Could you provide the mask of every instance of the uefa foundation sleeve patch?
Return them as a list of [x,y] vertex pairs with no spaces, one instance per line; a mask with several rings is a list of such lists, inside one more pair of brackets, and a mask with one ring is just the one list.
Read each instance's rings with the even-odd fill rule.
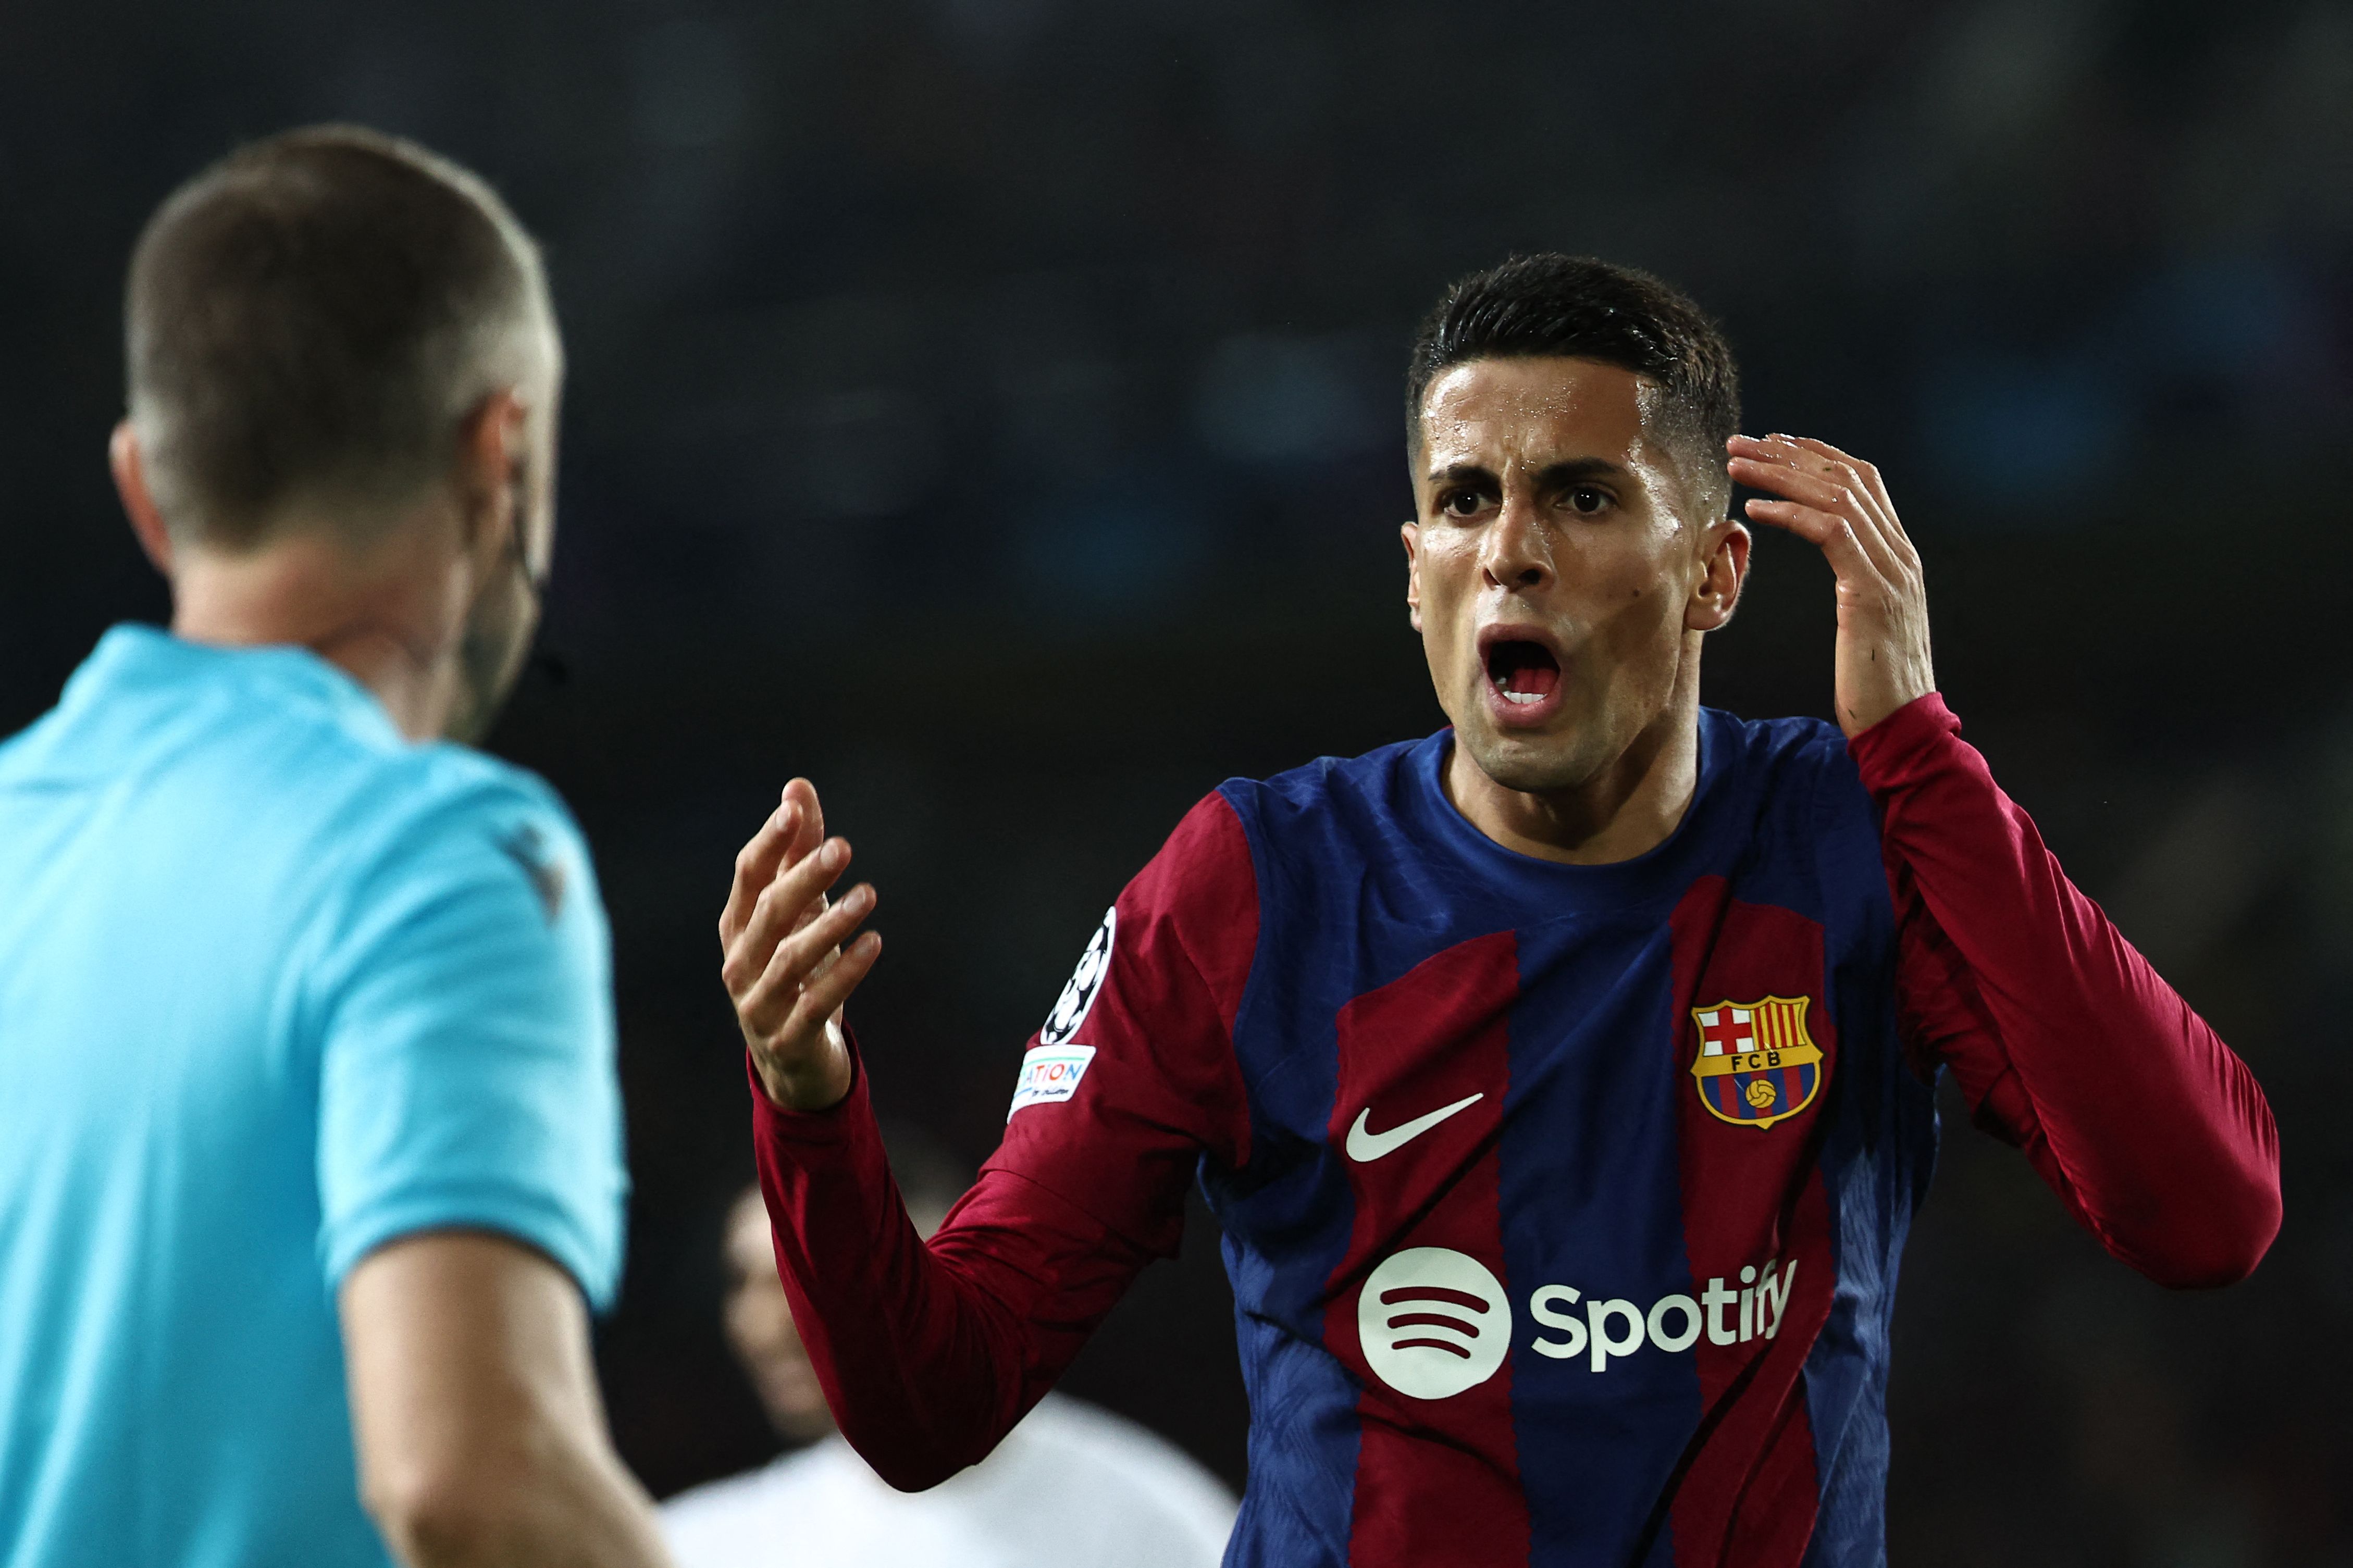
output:
[[1027,1106],[1067,1100],[1071,1098],[1096,1052],[1093,1047],[1070,1045],[1055,1046],[1039,1045],[1029,1049],[1025,1056],[1007,1120]]

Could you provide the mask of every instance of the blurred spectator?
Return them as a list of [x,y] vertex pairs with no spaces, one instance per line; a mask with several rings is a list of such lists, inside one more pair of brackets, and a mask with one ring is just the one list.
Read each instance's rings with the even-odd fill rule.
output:
[[[798,1446],[759,1470],[694,1489],[666,1504],[662,1525],[682,1568],[780,1568],[786,1563],[920,1568],[1210,1568],[1219,1561],[1237,1510],[1234,1499],[1215,1477],[1170,1444],[1130,1421],[1074,1398],[1050,1394],[987,1460],[925,1493],[902,1494],[880,1480],[839,1435],[778,1281],[764,1202],[756,1184],[743,1190],[730,1208],[724,1238],[726,1333],[778,1433]],[[902,1132],[892,1139],[895,1169],[917,1227],[927,1237],[945,1219],[968,1174],[925,1142]]]

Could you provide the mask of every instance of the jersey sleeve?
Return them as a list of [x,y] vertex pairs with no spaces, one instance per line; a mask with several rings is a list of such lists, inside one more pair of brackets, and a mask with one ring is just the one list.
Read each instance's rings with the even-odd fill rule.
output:
[[502,784],[480,786],[426,812],[396,834],[357,876],[324,943],[314,1003],[322,1037],[318,1157],[322,1262],[331,1289],[366,1253],[406,1233],[477,1227],[505,1234],[543,1252],[572,1275],[594,1308],[608,1307],[618,1281],[626,1193],[607,927],[583,842],[553,799]]
[[2158,1282],[2178,1287],[2225,1284],[2252,1271],[2276,1233],[2281,1216],[2277,1136],[2270,1107],[2249,1069],[2064,875],[2027,815],[2002,792],[1942,700],[1932,693],[1853,739],[1851,750],[1882,815],[1883,850],[1897,915],[1899,1024],[1920,1065],[1952,1069],[1979,1124],[2021,1149],[2073,1214],[2113,1254]]
[[843,1434],[884,1479],[907,1490],[929,1486],[985,1457],[1049,1388],[1147,1262],[1176,1251],[1187,1188],[1203,1157],[1235,1166],[1248,1159],[1248,1117],[1230,1033],[1257,941],[1258,891],[1244,832],[1230,805],[1216,795],[1198,805],[1113,906],[1019,1066],[1004,1142],[928,1246],[916,1234],[888,1171],[862,1062],[849,1096],[829,1111],[779,1111],[752,1079],[755,1147],[782,1278],[797,1324]]

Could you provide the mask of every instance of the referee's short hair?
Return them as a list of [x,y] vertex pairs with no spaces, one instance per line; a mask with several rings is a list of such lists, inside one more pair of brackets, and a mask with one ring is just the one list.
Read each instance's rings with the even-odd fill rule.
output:
[[152,493],[174,534],[233,552],[263,544],[293,510],[363,528],[450,472],[464,416],[501,386],[554,389],[562,354],[538,248],[503,203],[478,176],[417,145],[357,127],[323,126],[291,131],[240,148],[180,186],[151,217],[132,254],[125,300],[128,403]]

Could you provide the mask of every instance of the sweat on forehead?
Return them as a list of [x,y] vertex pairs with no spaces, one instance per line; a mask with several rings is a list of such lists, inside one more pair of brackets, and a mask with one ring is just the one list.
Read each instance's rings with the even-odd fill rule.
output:
[[1662,503],[1687,521],[1711,520],[1723,512],[1730,489],[1720,450],[1697,436],[1662,384],[1621,367],[1563,355],[1476,361],[1449,366],[1428,385],[1407,457],[1417,483],[1436,479],[1443,470],[1528,463],[1543,468],[1590,462],[1613,469],[1655,472],[1665,488]]

